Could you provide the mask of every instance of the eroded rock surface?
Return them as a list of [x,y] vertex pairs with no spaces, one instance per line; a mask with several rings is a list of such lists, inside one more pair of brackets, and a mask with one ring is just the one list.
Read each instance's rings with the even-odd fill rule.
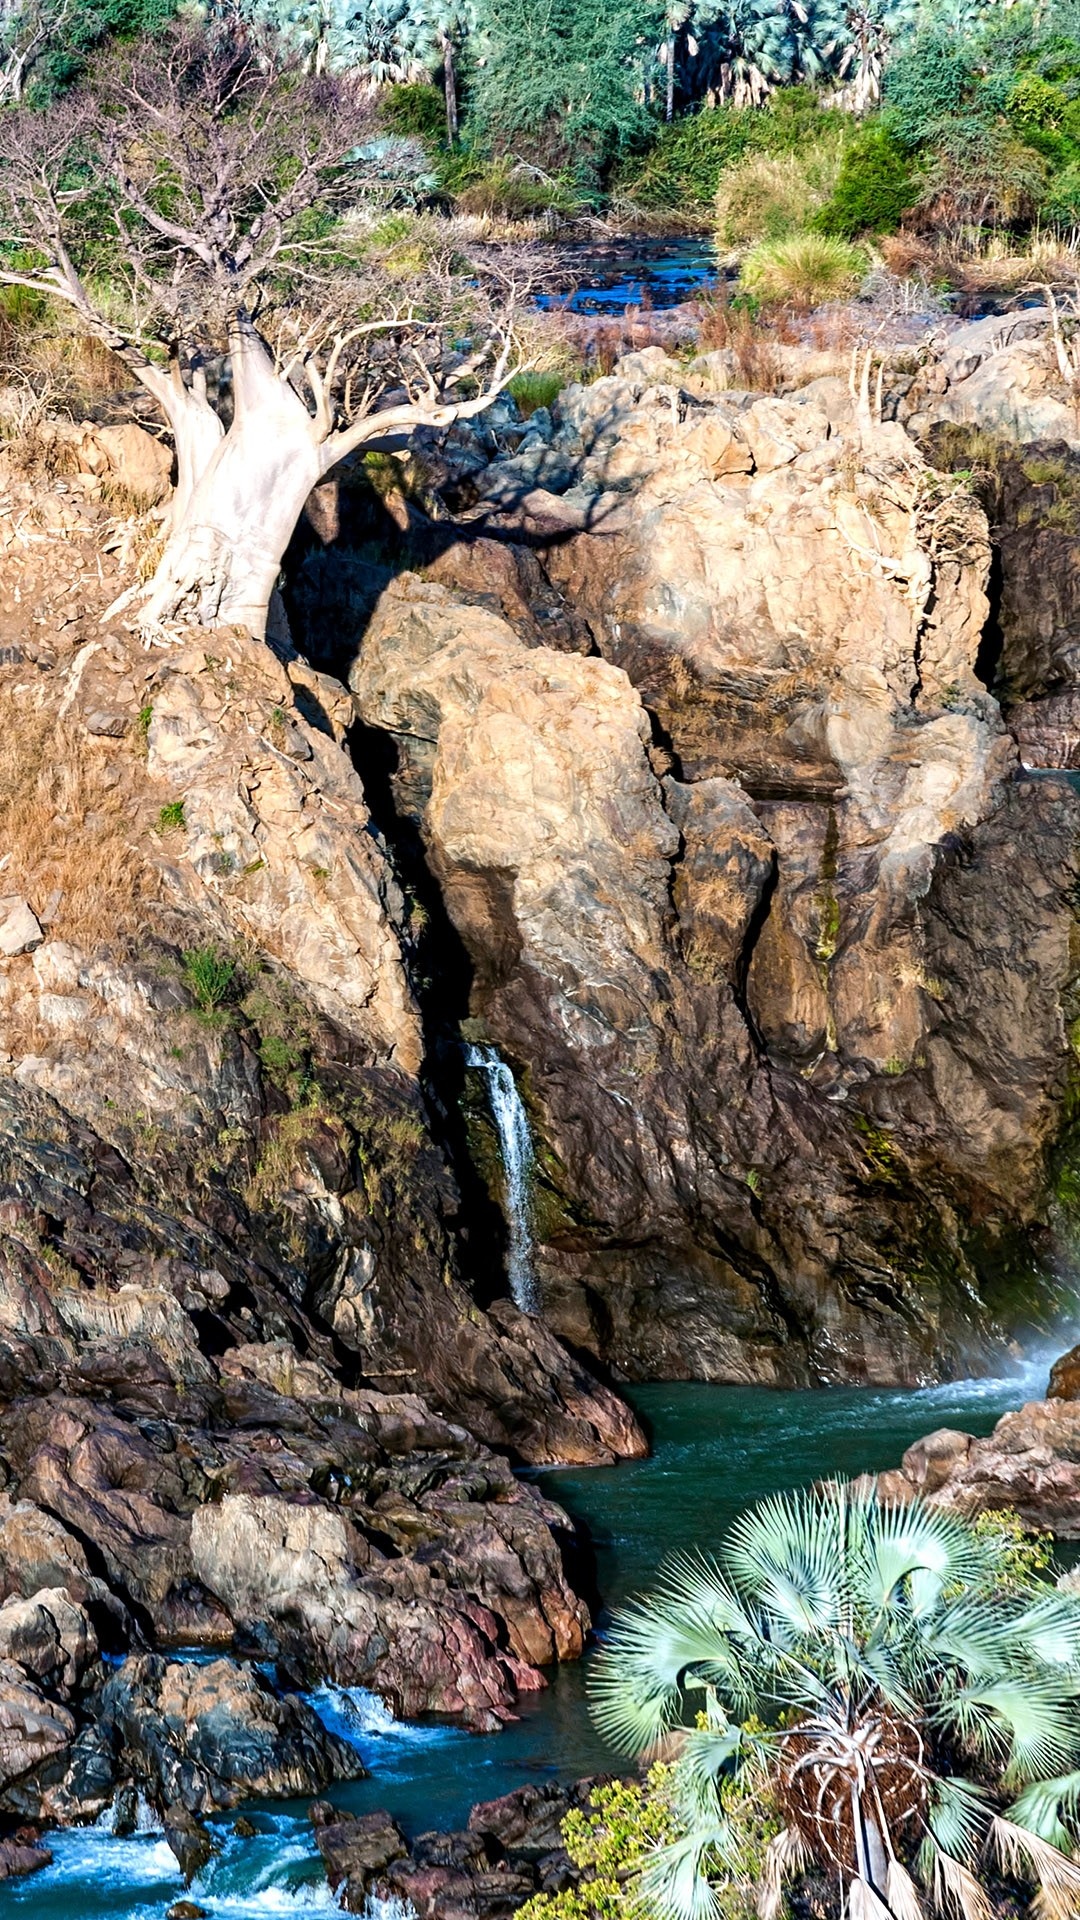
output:
[[1017,1513],[1026,1527],[1050,1532],[1064,1540],[1080,1539],[1080,1404],[1055,1401],[1034,1402],[1003,1416],[989,1436],[977,1438],[959,1431],[942,1429],[915,1443],[905,1454],[900,1468],[877,1477],[882,1498],[902,1502],[919,1494],[934,1504],[965,1514],[1007,1510]]
[[[1077,800],[1065,782],[1023,784],[1014,742],[976,670],[988,617],[989,538],[983,513],[959,484],[929,468],[899,426],[866,428],[839,381],[824,379],[783,400],[707,392],[660,355],[641,355],[609,379],[563,394],[554,435],[471,480],[483,526],[530,532],[564,604],[587,617],[597,657],[582,657],[563,631],[547,646],[517,614],[501,562],[486,596],[476,573],[443,557],[431,578],[395,582],[368,624],[350,680],[366,727],[396,740],[395,805],[420,831],[448,913],[473,965],[470,1013],[518,1068],[540,1145],[534,1222],[549,1323],[632,1377],[916,1379],[978,1355],[969,1288],[1016,1255],[1019,1234],[1047,1217],[1047,1153],[1060,1128],[1072,1057],[1063,1030],[1071,993]],[[551,521],[569,500],[571,514],[554,540]]]
[[409,1843],[399,1826],[383,1812],[357,1817],[344,1816],[322,1803],[310,1810],[330,1884],[347,1912],[366,1912],[372,1899],[405,1901],[422,1920],[507,1920],[535,1892],[553,1893],[574,1887],[581,1877],[564,1848],[560,1824],[570,1811],[588,1808],[592,1792],[607,1776],[585,1778],[567,1786],[527,1786],[473,1808],[463,1831],[423,1833]]

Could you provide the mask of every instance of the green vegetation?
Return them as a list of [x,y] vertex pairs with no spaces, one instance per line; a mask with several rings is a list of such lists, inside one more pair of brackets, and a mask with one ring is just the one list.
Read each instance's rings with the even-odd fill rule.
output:
[[806,309],[855,291],[867,268],[866,256],[852,244],[809,230],[776,240],[762,241],[748,252],[742,264],[742,285],[762,301],[781,302]]
[[564,374],[556,372],[531,371],[516,375],[509,385],[509,391],[523,417],[527,418],[541,408],[550,408],[566,383]]
[[185,804],[183,798],[165,804],[160,808],[157,824],[158,831],[162,836],[186,829]]
[[853,239],[864,234],[885,234],[893,232],[919,197],[920,183],[910,152],[902,146],[888,126],[879,122],[860,128],[844,146],[831,196],[816,215],[815,224],[821,232],[840,239]]
[[184,979],[201,1014],[209,1016],[217,1014],[235,995],[238,983],[238,969],[234,959],[217,947],[207,945],[185,950],[182,957]]
[[[573,1810],[562,1823],[562,1838],[569,1856],[581,1873],[580,1885],[559,1893],[535,1895],[521,1910],[521,1920],[625,1920],[633,1911],[640,1877],[655,1849],[677,1846],[686,1831],[676,1775],[670,1766],[659,1764],[651,1768],[644,1783],[620,1780],[593,1790],[588,1810]],[[764,1872],[769,1842],[778,1830],[767,1782],[759,1778],[722,1784],[722,1805],[733,1843],[723,1883],[713,1890],[715,1920],[750,1920],[756,1911],[754,1895]]]
[[1080,1599],[1050,1584],[1041,1543],[1031,1550],[1010,1518],[975,1524],[917,1502],[891,1509],[858,1483],[766,1499],[736,1522],[715,1561],[689,1557],[669,1564],[655,1593],[619,1614],[596,1670],[592,1691],[597,1719],[620,1752],[639,1755],[683,1729],[663,1787],[677,1831],[653,1842],[634,1878],[635,1890],[656,1920],[696,1920],[725,1897],[745,1865],[745,1835],[729,1796],[757,1782],[776,1808],[779,1828],[760,1861],[758,1911],[781,1914],[787,1886],[823,1876],[851,1915],[989,1914],[1002,1880],[1037,1896],[1039,1913],[1064,1920],[1080,1902],[1080,1864],[1072,1858],[1080,1833]]

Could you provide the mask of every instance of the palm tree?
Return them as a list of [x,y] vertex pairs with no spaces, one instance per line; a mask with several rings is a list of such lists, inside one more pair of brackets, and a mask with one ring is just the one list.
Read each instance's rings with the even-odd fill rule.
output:
[[457,143],[459,124],[457,61],[461,47],[475,31],[477,25],[475,0],[411,0],[407,21],[410,44],[418,57],[429,70],[441,64],[446,108],[447,144],[452,149]]
[[833,1876],[849,1920],[921,1920],[931,1910],[952,1920],[993,1920],[985,1874],[991,1868],[1038,1885],[1040,1920],[1080,1915],[1080,1867],[1074,1860],[1080,1802],[1080,1599],[1032,1573],[1003,1568],[1001,1539],[927,1506],[887,1507],[859,1484],[768,1499],[740,1518],[715,1561],[683,1556],[665,1567],[656,1591],[619,1614],[596,1669],[593,1706],[600,1726],[622,1751],[641,1755],[678,1731],[671,1786],[682,1837],[653,1854],[641,1879],[645,1905],[662,1920],[705,1920],[718,1910],[711,1882],[735,1856],[736,1835],[725,1811],[725,1783],[765,1772],[785,1823],[770,1847],[757,1907],[764,1920],[782,1912],[784,1880],[811,1865]]

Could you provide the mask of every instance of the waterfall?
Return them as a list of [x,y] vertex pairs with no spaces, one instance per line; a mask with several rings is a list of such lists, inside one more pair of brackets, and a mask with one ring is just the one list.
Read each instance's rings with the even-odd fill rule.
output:
[[508,1234],[508,1278],[513,1301],[524,1313],[539,1314],[541,1304],[539,1290],[533,1266],[532,1243],[528,1217],[530,1175],[534,1158],[529,1122],[511,1070],[492,1046],[468,1045],[465,1064],[484,1074],[490,1107],[499,1142],[505,1177],[505,1206]]

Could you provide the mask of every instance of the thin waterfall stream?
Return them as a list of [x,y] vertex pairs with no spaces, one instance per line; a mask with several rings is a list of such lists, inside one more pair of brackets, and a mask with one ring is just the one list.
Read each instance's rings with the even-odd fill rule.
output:
[[484,1075],[492,1118],[497,1134],[504,1173],[507,1234],[507,1272],[511,1295],[519,1310],[536,1316],[541,1310],[540,1292],[534,1266],[532,1238],[529,1220],[530,1183],[534,1159],[533,1142],[527,1114],[511,1070],[493,1045],[469,1044],[465,1063]]

